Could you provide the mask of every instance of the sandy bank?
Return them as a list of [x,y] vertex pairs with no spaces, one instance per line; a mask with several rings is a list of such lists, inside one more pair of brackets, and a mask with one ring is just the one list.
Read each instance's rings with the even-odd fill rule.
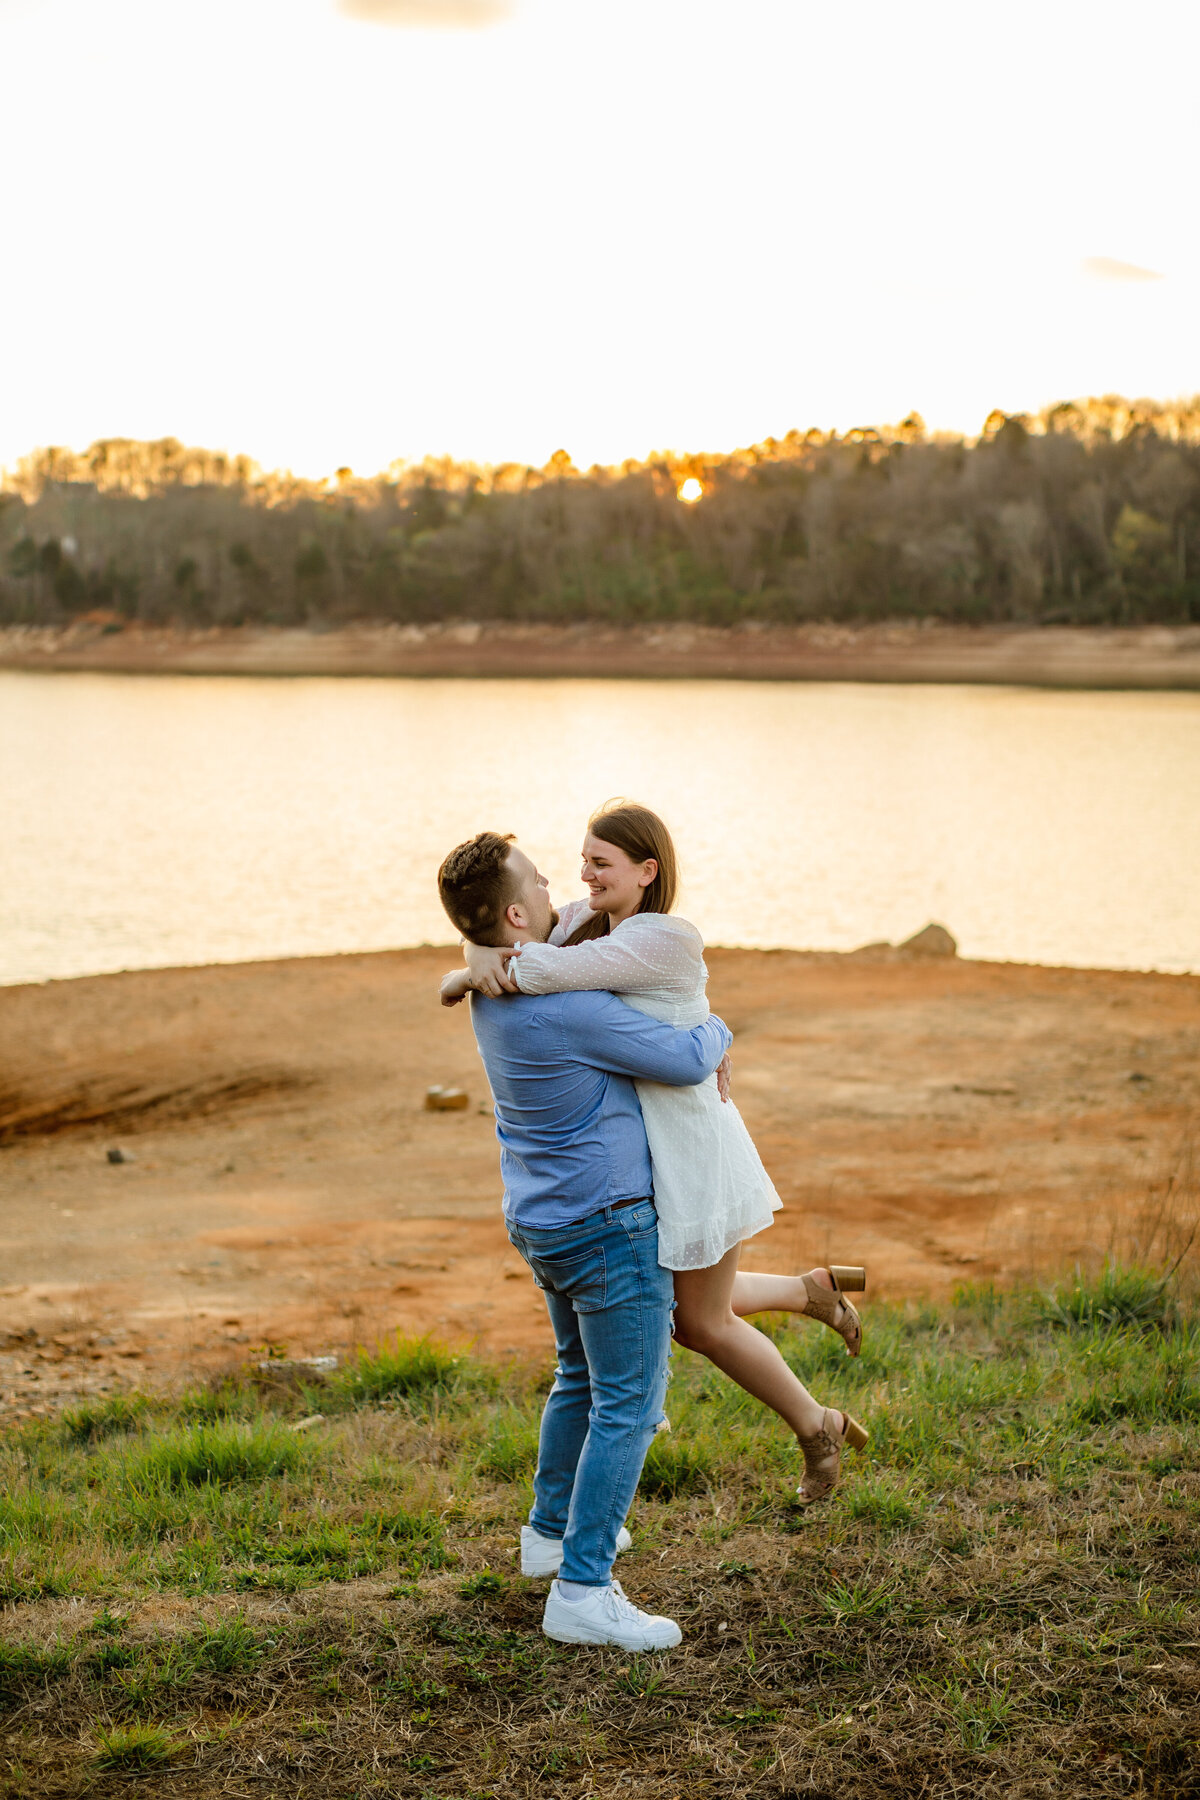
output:
[[[0,1418],[118,1384],[253,1355],[257,1345],[285,1346],[291,1354],[337,1352],[396,1328],[474,1340],[503,1353],[546,1349],[545,1313],[500,1223],[496,1142],[467,1017],[437,1007],[434,984],[452,952],[419,951],[128,974],[0,990]],[[1200,978],[875,956],[711,951],[713,1003],[736,1031],[736,1096],[786,1203],[783,1215],[746,1255],[747,1266],[801,1268],[823,1259],[867,1261],[875,1293],[943,1292],[962,1277],[1001,1279],[1098,1255],[1174,1185],[1173,1209],[1187,1203],[1183,1156],[1200,1116]],[[472,1097],[468,1112],[427,1114],[422,1101],[430,1083],[461,1083]],[[125,1145],[137,1160],[109,1165],[111,1144]]]
[[711,627],[684,625],[631,627],[522,625],[460,623],[443,626],[356,625],[329,632],[250,627],[191,631],[130,625],[122,629],[93,618],[65,628],[15,627],[0,629],[0,667],[145,673],[487,677],[491,676],[709,678],[978,683],[1091,688],[1200,689],[1200,628],[1083,629],[961,628],[922,622],[899,624]]

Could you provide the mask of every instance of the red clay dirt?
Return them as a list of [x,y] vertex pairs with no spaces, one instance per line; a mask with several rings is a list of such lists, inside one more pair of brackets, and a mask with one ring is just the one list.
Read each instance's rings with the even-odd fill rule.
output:
[[[551,1343],[540,1298],[504,1234],[491,1110],[465,1010],[438,1007],[436,981],[458,952],[425,948],[402,952],[136,973],[0,989],[0,1420],[27,1416],[127,1384],[161,1385],[254,1357],[345,1354],[392,1331],[433,1334],[507,1356],[545,1355]],[[1187,1170],[1200,1114],[1200,978],[1001,965],[878,951],[849,955],[710,950],[711,1002],[735,1031],[735,1095],[786,1205],[775,1224],[745,1251],[744,1266],[796,1270],[829,1260],[868,1263],[871,1296],[943,1293],[963,1279],[1004,1281],[1098,1259],[1112,1243],[1145,1248],[1156,1207],[1181,1212],[1195,1201]],[[467,1112],[425,1112],[425,1090],[435,1083],[466,1087]],[[110,1165],[106,1151],[119,1145],[136,1160]]]

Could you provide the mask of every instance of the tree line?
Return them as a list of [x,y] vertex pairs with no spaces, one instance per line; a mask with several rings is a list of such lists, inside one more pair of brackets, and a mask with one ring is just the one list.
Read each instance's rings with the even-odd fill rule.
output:
[[[264,472],[248,459],[187,448],[176,441],[101,440],[81,454],[53,448],[26,456],[0,489],[0,622],[57,625],[86,614],[197,627],[253,623],[318,626],[368,619],[421,623],[458,619],[562,622],[871,620],[922,616],[957,622],[1124,624],[1200,620],[1200,398],[1170,406],[1111,397],[1055,406],[1036,416],[991,413],[978,440],[929,433],[915,413],[895,428],[796,432],[725,455],[667,455],[583,472],[561,450],[541,469],[509,464],[486,468],[435,458],[363,479],[344,468],[322,483]],[[678,498],[687,479],[702,489],[695,505]]]

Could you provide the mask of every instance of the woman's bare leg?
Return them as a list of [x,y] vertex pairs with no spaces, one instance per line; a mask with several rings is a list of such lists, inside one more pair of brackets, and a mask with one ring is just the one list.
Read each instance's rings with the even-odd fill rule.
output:
[[[737,1314],[730,1304],[737,1276],[738,1244],[711,1268],[675,1272],[675,1339],[685,1347],[703,1354],[742,1388],[777,1412],[800,1438],[812,1437],[822,1429],[824,1410],[797,1379],[774,1344]],[[751,1276],[752,1281],[774,1281],[773,1277]]]
[[[732,1312],[742,1318],[764,1311],[780,1311],[802,1314],[807,1311],[808,1297],[802,1277],[777,1275],[738,1270],[734,1279],[730,1303]],[[809,1275],[822,1287],[832,1292],[833,1284],[828,1270],[824,1267],[811,1270]]]

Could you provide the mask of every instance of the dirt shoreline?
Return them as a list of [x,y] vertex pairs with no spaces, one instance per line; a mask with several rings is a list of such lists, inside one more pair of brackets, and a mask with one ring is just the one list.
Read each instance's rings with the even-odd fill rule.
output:
[[[0,990],[0,1422],[132,1385],[156,1385],[269,1354],[343,1356],[391,1331],[429,1332],[504,1356],[545,1356],[551,1345],[543,1308],[503,1230],[493,1122],[467,1016],[436,1005],[436,980],[457,952],[430,947],[400,952],[129,973]],[[825,1260],[866,1261],[873,1295],[945,1294],[962,1279],[1004,1282],[1100,1259],[1111,1244],[1147,1253],[1156,1208],[1175,1216],[1195,1205],[1194,1154],[1200,1120],[1200,977],[991,964],[878,950],[850,954],[710,950],[712,1003],[735,1030],[735,1094],[786,1207],[745,1255],[746,1266],[797,1270]],[[431,1084],[460,1084],[471,1098],[466,1112],[425,1112]],[[118,1145],[134,1160],[108,1162]]]
[[1123,629],[943,626],[927,620],[892,624],[716,627],[695,625],[569,626],[461,622],[424,626],[362,623],[328,631],[244,627],[189,630],[129,624],[93,616],[62,628],[19,626],[0,628],[0,668],[76,672],[355,676],[715,679],[994,684],[1064,688],[1200,690],[1200,626]]

